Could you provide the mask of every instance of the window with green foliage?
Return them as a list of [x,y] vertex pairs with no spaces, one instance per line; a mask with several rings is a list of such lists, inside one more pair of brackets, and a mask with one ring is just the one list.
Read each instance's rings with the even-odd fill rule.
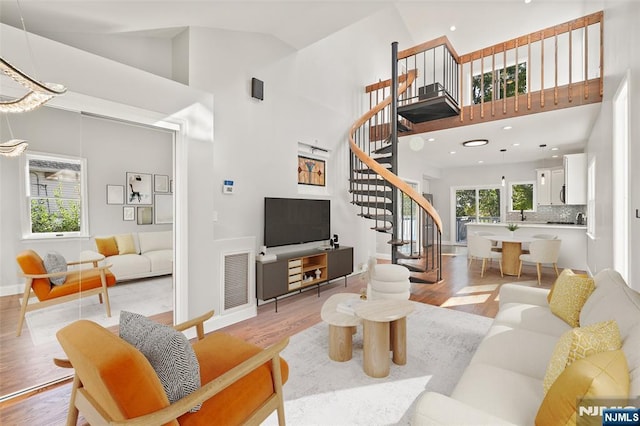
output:
[[534,191],[535,186],[533,182],[514,182],[510,184],[510,211],[533,211],[534,203],[533,201],[535,196]]
[[[513,96],[516,94],[516,66],[512,65],[503,69],[496,69],[495,72],[487,72],[482,75],[482,82],[480,74],[474,75],[471,84],[473,104],[479,104],[483,98],[485,102],[490,102],[494,97],[495,92],[495,100]],[[518,94],[526,93],[527,89],[526,66],[525,62],[518,64],[517,70]],[[506,80],[506,95],[505,92],[505,78]],[[493,89],[497,86],[497,90]]]
[[456,232],[456,242],[460,243],[466,241],[466,223],[472,222],[485,223],[489,223],[500,222],[501,211],[500,190],[499,186],[491,188],[460,188],[455,191],[455,201],[456,209],[455,214]]
[[26,197],[29,208],[29,225],[25,235],[33,237],[54,237],[75,236],[87,234],[86,215],[84,211],[85,205],[85,159],[62,157],[43,154],[27,154],[26,181]]

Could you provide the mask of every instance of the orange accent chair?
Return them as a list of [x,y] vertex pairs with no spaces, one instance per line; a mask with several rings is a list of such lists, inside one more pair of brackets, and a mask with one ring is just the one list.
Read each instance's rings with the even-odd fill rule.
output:
[[[92,268],[70,269],[65,272],[47,273],[42,259],[34,250],[26,250],[18,254],[16,258],[26,280],[25,287],[17,330],[17,336],[21,335],[24,320],[27,312],[74,300],[81,296],[98,295],[101,304],[104,300],[107,316],[111,317],[110,304],[108,294],[108,287],[116,284],[116,278],[109,270],[110,265],[98,266],[98,260],[82,260],[74,262],[68,262],[67,265],[77,267],[87,263],[94,263]],[[66,276],[65,284],[57,285],[51,285],[50,278]],[[39,302],[29,304],[29,300],[34,294]]]
[[[174,327],[178,332],[196,326],[198,338],[192,345],[200,366],[201,388],[171,404],[155,371],[145,356],[133,346],[110,331],[91,321],[79,320],[59,330],[57,337],[69,360],[54,359],[55,365],[75,369],[75,373],[67,422],[67,426],[76,425],[80,411],[89,424],[146,425],[223,425],[259,424],[276,409],[279,425],[285,425],[282,387],[289,375],[288,364],[278,355],[288,344],[288,337],[265,350],[221,331],[204,335],[203,322],[212,316],[213,311]],[[188,412],[199,404],[203,404],[197,412]]]

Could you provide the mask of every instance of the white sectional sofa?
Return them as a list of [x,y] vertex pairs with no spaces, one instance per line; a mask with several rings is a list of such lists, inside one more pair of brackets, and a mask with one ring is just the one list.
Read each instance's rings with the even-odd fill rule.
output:
[[[414,410],[412,425],[442,425],[446,424],[465,425],[533,425],[544,398],[543,381],[548,365],[560,336],[571,327],[551,312],[547,298],[549,290],[515,284],[504,284],[500,291],[500,310],[450,397],[429,391],[420,397]],[[640,395],[640,294],[628,287],[620,275],[612,270],[603,270],[594,277],[595,288],[580,311],[580,327],[614,319],[619,327],[623,353],[628,365],[631,397]],[[575,395],[567,395],[574,401]]]
[[[104,262],[112,265],[110,269],[118,281],[136,279],[171,274],[173,273],[173,240],[172,231],[153,231],[149,232],[137,232],[131,233],[135,246],[135,253],[121,254],[105,256]],[[81,255],[84,257],[98,256],[99,253],[92,251],[86,251]]]

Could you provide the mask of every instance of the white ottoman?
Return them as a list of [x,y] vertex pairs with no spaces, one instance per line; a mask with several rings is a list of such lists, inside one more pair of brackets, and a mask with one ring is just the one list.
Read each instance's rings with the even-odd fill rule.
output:
[[392,299],[405,300],[409,299],[411,284],[409,280],[410,272],[407,268],[401,265],[393,264],[380,264],[369,262],[369,282],[367,288],[367,296],[369,300],[384,299]]

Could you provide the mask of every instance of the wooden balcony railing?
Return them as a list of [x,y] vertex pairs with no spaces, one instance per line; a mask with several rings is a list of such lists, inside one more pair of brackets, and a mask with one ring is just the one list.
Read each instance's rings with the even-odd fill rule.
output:
[[[457,104],[460,113],[454,116],[416,123],[405,123],[408,129],[402,134],[420,133],[575,106],[601,102],[603,86],[603,12],[601,11],[577,19],[531,33],[466,54],[458,55],[448,39],[444,37],[398,52],[398,66],[401,74],[408,69],[417,69],[418,76],[399,101],[400,106],[422,101],[419,94],[431,85],[440,84]],[[388,94],[391,81],[387,80],[366,87],[371,106]],[[382,127],[389,122],[388,117],[381,117],[378,126]],[[443,53],[437,54],[440,47]]]

